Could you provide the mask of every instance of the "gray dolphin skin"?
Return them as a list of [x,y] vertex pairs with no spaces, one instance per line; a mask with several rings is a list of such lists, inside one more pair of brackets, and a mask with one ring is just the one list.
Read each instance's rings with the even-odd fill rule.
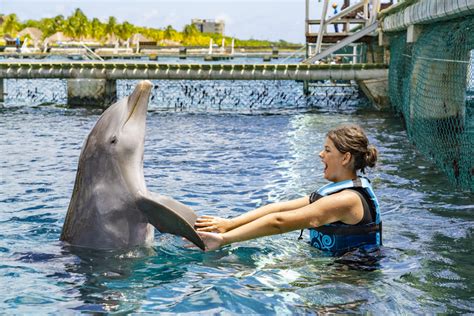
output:
[[74,188],[63,227],[60,239],[72,245],[97,249],[115,249],[150,244],[154,239],[154,226],[161,232],[182,236],[204,250],[204,244],[193,227],[197,216],[191,208],[169,197],[149,192],[146,187],[143,170],[143,164],[146,118],[148,105],[152,84],[148,81],[141,81],[130,96],[110,106],[101,116],[85,141],[80,155]]

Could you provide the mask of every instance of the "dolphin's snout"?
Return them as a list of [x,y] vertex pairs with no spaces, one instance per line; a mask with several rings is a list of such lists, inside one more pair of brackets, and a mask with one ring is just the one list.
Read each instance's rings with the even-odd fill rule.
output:
[[144,80],[139,82],[130,96],[129,96],[127,104],[128,110],[128,116],[125,121],[124,126],[133,118],[141,120],[146,117],[146,112],[148,107],[149,99],[153,85],[150,81]]
[[152,85],[151,81],[147,80],[142,80],[144,81],[140,81],[137,86],[140,90],[145,91],[151,89],[153,87],[153,83]]

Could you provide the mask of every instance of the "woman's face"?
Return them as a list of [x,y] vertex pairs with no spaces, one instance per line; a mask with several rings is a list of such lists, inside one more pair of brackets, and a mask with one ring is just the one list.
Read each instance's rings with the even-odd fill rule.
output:
[[340,181],[340,179],[344,170],[343,163],[345,155],[337,150],[333,142],[330,138],[326,138],[323,150],[319,153],[319,157],[320,157],[324,166],[324,178],[330,181],[335,182]]

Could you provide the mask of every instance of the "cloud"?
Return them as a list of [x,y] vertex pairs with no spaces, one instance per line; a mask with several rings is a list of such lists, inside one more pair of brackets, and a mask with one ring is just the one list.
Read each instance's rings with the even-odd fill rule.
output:
[[220,13],[215,16],[215,20],[223,20],[225,23],[225,25],[232,25],[234,24],[234,20],[231,17],[231,16],[225,13]]
[[156,9],[155,9],[148,11],[148,10],[143,13],[143,22],[149,22],[147,21],[155,22],[158,18],[159,20],[159,11]]
[[163,19],[163,26],[167,26],[170,25],[174,27],[175,28],[179,28],[182,22],[181,22],[179,17],[176,12],[172,11],[174,12],[168,12]]

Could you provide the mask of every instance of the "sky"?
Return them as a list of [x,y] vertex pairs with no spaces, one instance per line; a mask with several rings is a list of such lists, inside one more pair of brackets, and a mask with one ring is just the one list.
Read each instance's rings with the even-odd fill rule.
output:
[[[120,23],[127,21],[135,25],[159,28],[163,28],[170,24],[180,32],[186,24],[190,24],[193,18],[225,20],[225,35],[245,39],[255,39],[277,41],[281,39],[294,43],[304,43],[305,0],[208,0],[204,1],[188,0],[81,0],[0,0],[0,13],[6,14],[15,13],[21,21],[29,19],[40,19],[46,17],[53,17],[60,14],[66,17],[72,14],[76,8],[80,8],[89,19],[96,17],[105,22],[109,16],[115,16]],[[310,0],[315,9],[321,6],[320,0]],[[336,0],[333,2],[342,2],[342,0]]]

